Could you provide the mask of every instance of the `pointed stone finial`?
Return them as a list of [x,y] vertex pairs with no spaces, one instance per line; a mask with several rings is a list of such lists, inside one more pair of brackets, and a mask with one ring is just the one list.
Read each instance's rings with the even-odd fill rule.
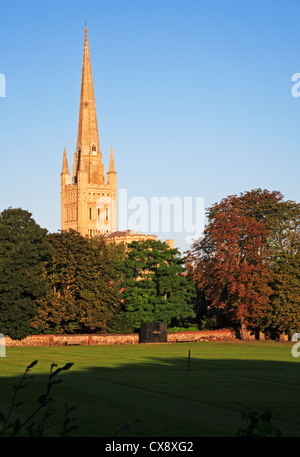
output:
[[114,162],[113,149],[111,145],[110,161],[109,166],[109,173],[114,172],[115,172],[115,166]]
[[69,173],[68,164],[66,150],[66,148],[64,148],[63,163],[62,172],[65,173]]

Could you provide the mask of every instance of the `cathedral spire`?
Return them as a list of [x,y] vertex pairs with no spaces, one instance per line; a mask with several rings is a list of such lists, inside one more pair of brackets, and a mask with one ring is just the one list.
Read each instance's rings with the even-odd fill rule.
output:
[[85,36],[84,45],[80,99],[77,144],[74,157],[72,183],[68,169],[67,154],[64,150],[63,167],[61,175],[61,230],[73,229],[85,236],[93,237],[100,233],[116,232],[117,228],[117,174],[115,170],[113,152],[111,148],[109,171],[106,178],[100,148],[96,112],[92,73],[86,24],[84,30]]
[[87,33],[87,28],[85,25],[85,35],[84,48],[82,72],[81,89],[79,115],[77,146],[77,153],[81,152],[81,156],[88,156],[93,151],[95,156],[96,154],[100,154],[100,150],[95,102],[93,82]]

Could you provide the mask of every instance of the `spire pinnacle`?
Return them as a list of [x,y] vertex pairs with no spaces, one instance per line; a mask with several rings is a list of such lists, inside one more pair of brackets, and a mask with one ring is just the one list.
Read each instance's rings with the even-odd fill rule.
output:
[[110,161],[109,166],[109,173],[114,172],[115,174],[115,166],[114,162],[113,149],[111,145]]
[[69,173],[68,164],[66,150],[66,148],[64,148],[63,161],[62,173]]

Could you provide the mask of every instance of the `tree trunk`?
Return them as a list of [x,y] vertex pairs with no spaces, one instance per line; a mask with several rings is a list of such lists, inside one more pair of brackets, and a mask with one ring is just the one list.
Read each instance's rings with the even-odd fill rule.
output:
[[280,342],[284,342],[288,341],[288,335],[284,332],[283,332],[279,334],[279,340]]
[[249,333],[251,332],[249,332],[245,323],[244,317],[241,317],[241,339],[247,341],[245,340],[249,340]]

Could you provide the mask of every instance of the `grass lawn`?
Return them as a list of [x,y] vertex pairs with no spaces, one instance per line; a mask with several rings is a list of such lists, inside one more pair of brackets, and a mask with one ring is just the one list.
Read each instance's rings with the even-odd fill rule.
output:
[[[58,412],[49,421],[48,436],[54,436],[59,433],[64,416],[64,402],[77,407],[75,415],[79,429],[72,436],[102,436],[111,437],[125,422],[132,422],[131,426],[117,435],[121,437],[192,437],[235,436],[241,421],[241,413],[248,408],[272,408],[273,424],[282,431],[283,436],[300,436],[300,422],[298,406],[300,397],[300,360],[291,356],[292,343],[254,342],[214,342],[162,344],[149,344],[114,346],[80,346],[58,347],[6,348],[6,358],[0,358],[0,411],[7,412],[13,392],[12,385],[17,383],[28,364],[35,360],[40,361],[31,372],[32,376],[27,387],[19,392],[19,399],[27,401],[17,409],[19,418],[25,418],[37,401],[37,397],[43,393],[51,363],[55,363],[60,367],[69,362],[75,363],[70,371],[62,372],[63,382],[54,386],[52,392],[55,402],[49,406]],[[190,372],[187,361],[189,349],[191,351]]]

